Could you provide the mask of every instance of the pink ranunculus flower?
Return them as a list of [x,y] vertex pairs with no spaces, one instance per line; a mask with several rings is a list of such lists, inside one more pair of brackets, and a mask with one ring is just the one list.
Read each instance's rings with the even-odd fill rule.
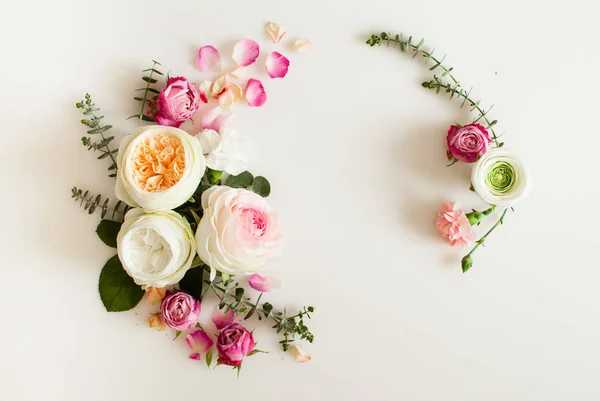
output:
[[237,366],[241,365],[243,358],[252,352],[255,346],[255,342],[251,333],[239,323],[232,323],[222,329],[217,339],[217,350],[219,355],[218,362],[225,365],[233,366]]
[[467,245],[475,239],[475,234],[467,217],[463,210],[453,202],[448,202],[443,204],[436,221],[436,227],[443,238],[447,240],[450,245],[456,247]]
[[223,186],[213,186],[202,194],[201,202],[204,213],[196,233],[197,252],[201,260],[211,267],[211,281],[218,271],[232,275],[248,275],[268,269],[279,258],[283,239],[277,213],[267,202],[263,197],[246,189]]
[[488,145],[493,141],[486,129],[479,124],[469,124],[461,127],[454,125],[450,127],[447,137],[447,144],[448,148],[447,152],[449,160],[453,158],[466,163],[474,163],[483,155],[488,151]]
[[201,101],[200,95],[197,89],[183,77],[173,77],[168,80],[167,85],[159,94],[155,104],[156,110],[154,113],[154,117],[158,124],[165,126],[170,126],[178,128],[183,122],[191,118],[198,109]]
[[176,330],[182,331],[192,328],[196,325],[201,308],[200,302],[190,295],[182,291],[177,291],[166,296],[161,303],[161,312],[163,321],[170,327]]

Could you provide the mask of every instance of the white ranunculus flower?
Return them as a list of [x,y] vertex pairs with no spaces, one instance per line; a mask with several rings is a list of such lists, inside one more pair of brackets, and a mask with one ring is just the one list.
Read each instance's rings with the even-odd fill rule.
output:
[[196,233],[196,241],[198,254],[201,260],[211,267],[211,280],[215,276],[217,271],[233,275],[246,275],[263,271],[269,268],[279,258],[283,239],[277,214],[261,196],[245,189],[238,189],[225,186],[213,186],[204,192],[202,196],[202,207],[204,212]]
[[145,126],[139,128],[132,134],[123,139],[120,146],[117,161],[118,167],[116,189],[116,197],[132,206],[140,207],[147,211],[167,210],[176,208],[186,202],[197,188],[205,171],[206,165],[201,146],[198,139],[177,128],[164,126]]
[[472,172],[472,184],[476,193],[487,202],[494,205],[507,207],[513,205],[524,198],[528,193],[531,187],[531,177],[528,169],[522,161],[512,153],[504,149],[497,148],[489,151],[480,158],[475,165]]
[[213,170],[222,171],[232,175],[238,175],[246,170],[247,166],[245,157],[243,153],[244,141],[241,135],[236,131],[226,127],[222,127],[219,133],[211,129],[206,129],[201,132],[197,136],[202,146],[206,159],[207,166]]
[[146,213],[140,208],[133,208],[126,214],[125,219],[117,237],[118,256],[125,270],[134,280],[139,285],[147,285],[159,288],[174,284],[180,281],[192,264],[196,251],[194,234],[188,222],[178,213],[171,211],[162,211],[150,213]]

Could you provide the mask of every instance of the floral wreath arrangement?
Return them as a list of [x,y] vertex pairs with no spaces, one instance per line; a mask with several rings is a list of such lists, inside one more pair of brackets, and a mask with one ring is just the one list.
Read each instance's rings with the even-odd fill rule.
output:
[[[261,107],[268,99],[261,80],[249,78],[243,88],[237,84],[260,55],[260,46],[255,40],[243,39],[234,46],[232,58],[236,68],[223,74],[221,54],[213,45],[199,48],[196,64],[201,73],[217,73],[217,78],[193,84],[184,77],[167,75],[165,85],[159,82],[161,64],[155,61],[141,76],[145,84],[134,99],[141,103],[139,113],[130,117],[139,120],[139,127],[122,140],[118,149],[112,147],[114,137],[106,133],[113,127],[105,124],[89,94],[75,106],[83,112],[82,124],[89,128],[81,142],[88,150],[100,153],[98,159],[109,160],[109,177],[116,178],[115,195],[118,200],[114,205],[108,198],[74,187],[71,195],[90,214],[100,210],[101,220],[95,232],[106,245],[117,249],[117,254],[107,261],[100,274],[98,287],[101,300],[109,313],[133,309],[145,295],[150,304],[161,304],[148,320],[149,326],[162,330],[167,326],[176,331],[175,340],[181,333],[191,350],[190,359],[200,360],[203,354],[209,368],[213,363],[213,346],[216,342],[216,365],[229,365],[240,370],[243,359],[258,352],[253,334],[241,323],[254,316],[273,323],[273,327],[283,338],[280,342],[284,351],[290,351],[296,361],[305,362],[311,358],[295,341],[299,339],[312,342],[314,337],[305,323],[315,308],[307,305],[294,315],[261,301],[264,293],[276,287],[277,279],[263,274],[274,265],[280,256],[283,236],[277,213],[266,201],[271,189],[268,179],[246,172],[246,160],[242,152],[243,138],[230,124],[233,106],[244,98],[250,107]],[[272,50],[264,60],[269,78],[283,78],[288,74],[290,60],[278,52]],[[218,308],[212,314],[216,339],[211,338],[211,330],[198,322],[202,302],[209,292],[219,298]],[[269,22],[265,28],[273,43],[279,43],[286,33],[285,28]],[[312,51],[311,41],[301,38],[292,45],[295,52]],[[246,284],[258,293],[248,297]],[[200,106],[217,103],[215,107],[202,111]]]
[[[419,55],[425,58],[426,65],[431,61],[430,71],[442,71],[441,75],[434,75],[433,79],[422,83],[423,88],[435,90],[437,95],[442,91],[449,94],[451,99],[455,97],[462,100],[461,108],[468,104],[476,115],[472,122],[464,125],[455,124],[450,127],[446,137],[449,166],[459,162],[474,164],[471,176],[471,190],[475,192],[491,206],[483,211],[473,210],[467,214],[454,202],[448,202],[443,205],[437,216],[436,227],[443,238],[451,245],[457,247],[468,245],[474,242],[472,249],[461,260],[462,272],[467,272],[473,265],[473,253],[484,244],[488,237],[498,226],[502,225],[509,209],[514,210],[513,206],[527,195],[531,187],[531,175],[525,163],[514,153],[505,149],[494,129],[498,121],[489,119],[488,114],[493,105],[486,109],[482,108],[479,100],[475,101],[471,96],[472,89],[466,90],[453,74],[454,69],[443,64],[446,56],[439,59],[434,56],[435,48],[429,52],[423,48],[424,40],[414,43],[411,36],[406,39],[402,34],[393,35],[384,32],[380,34],[374,34],[365,42],[372,47],[383,43],[399,47],[402,52],[413,53],[413,59]],[[489,230],[478,239],[472,226],[479,225],[488,216],[493,215],[497,208],[503,209],[501,215]]]

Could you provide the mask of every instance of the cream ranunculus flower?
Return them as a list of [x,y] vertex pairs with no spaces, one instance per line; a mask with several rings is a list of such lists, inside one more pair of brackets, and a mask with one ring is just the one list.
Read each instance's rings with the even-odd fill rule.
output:
[[206,159],[207,166],[213,170],[222,171],[232,175],[239,175],[247,169],[246,159],[243,153],[244,141],[241,135],[236,131],[226,127],[222,127],[218,133],[211,129],[205,129],[196,136],[199,140],[202,146]]
[[491,204],[494,205],[507,207],[513,205],[524,198],[528,194],[531,187],[531,179],[529,171],[521,159],[505,149],[496,148],[489,151],[478,160],[473,169],[472,174],[472,184],[475,191],[482,199]]
[[150,213],[145,213],[141,208],[133,208],[126,214],[125,219],[117,237],[118,256],[125,270],[134,280],[139,285],[146,285],[159,288],[174,284],[180,281],[192,264],[196,251],[194,234],[188,222],[178,213],[171,211],[162,211]]
[[233,275],[246,275],[263,271],[270,267],[279,258],[283,239],[277,214],[261,196],[245,189],[238,189],[225,186],[214,186],[204,192],[202,196],[202,206],[204,213],[197,230],[196,239],[198,254],[202,261],[211,267],[211,280],[215,276],[217,271]]
[[139,128],[132,134],[124,138],[120,146],[117,161],[118,167],[116,188],[115,192],[117,197],[133,207],[140,207],[147,211],[153,211],[174,209],[187,201],[197,188],[205,171],[206,165],[201,146],[198,139],[177,128],[162,126],[145,126]]

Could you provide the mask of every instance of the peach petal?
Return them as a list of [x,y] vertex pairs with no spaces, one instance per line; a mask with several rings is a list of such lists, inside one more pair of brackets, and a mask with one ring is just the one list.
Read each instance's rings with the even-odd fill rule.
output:
[[203,116],[201,121],[203,129],[211,129],[218,132],[221,128],[228,125],[230,120],[233,114],[219,106],[210,110]]
[[304,363],[309,361],[312,359],[310,355],[304,351],[302,347],[298,345],[294,345],[289,348],[290,355],[291,354],[296,362],[300,363]]
[[165,326],[165,324],[161,317],[159,313],[154,313],[149,316],[148,320],[148,324],[150,328],[155,328],[160,331],[164,330]]
[[211,87],[211,95],[216,98],[220,96],[223,91],[228,83],[227,79],[227,75],[223,75],[213,82],[213,83]]
[[262,106],[266,102],[267,98],[264,88],[260,80],[250,78],[246,86],[245,95],[248,104],[252,107],[258,107]]
[[307,39],[299,39],[294,43],[293,48],[294,52],[309,52],[314,50],[314,47],[311,42]]
[[279,43],[283,37],[287,32],[285,28],[276,23],[271,22],[267,22],[269,23],[266,23],[265,28],[267,33],[270,37],[274,44],[275,43]]
[[221,68],[221,57],[219,51],[215,47],[211,46],[204,46],[199,49],[198,54],[196,61],[196,65],[200,70],[204,72],[208,72],[222,69]]
[[198,86],[200,96],[201,100],[205,103],[208,103],[208,99],[212,97],[211,91],[212,89],[213,83],[210,81],[206,81],[206,80],[201,82]]
[[149,286],[147,286],[145,292],[146,290],[147,302],[150,304],[154,304],[159,302],[165,297],[166,293],[166,289],[164,288],[157,288]]
[[270,78],[284,78],[287,74],[289,66],[289,60],[285,56],[275,51],[270,53],[267,57],[266,62],[266,66],[267,72]]
[[240,101],[243,96],[243,92],[242,88],[238,85],[234,83],[228,83],[224,90],[221,94],[218,99],[221,106],[229,110],[234,104]]
[[234,47],[232,59],[240,66],[246,66],[250,65],[254,63],[258,57],[260,50],[258,43],[252,40],[247,39],[243,39],[236,43]]

